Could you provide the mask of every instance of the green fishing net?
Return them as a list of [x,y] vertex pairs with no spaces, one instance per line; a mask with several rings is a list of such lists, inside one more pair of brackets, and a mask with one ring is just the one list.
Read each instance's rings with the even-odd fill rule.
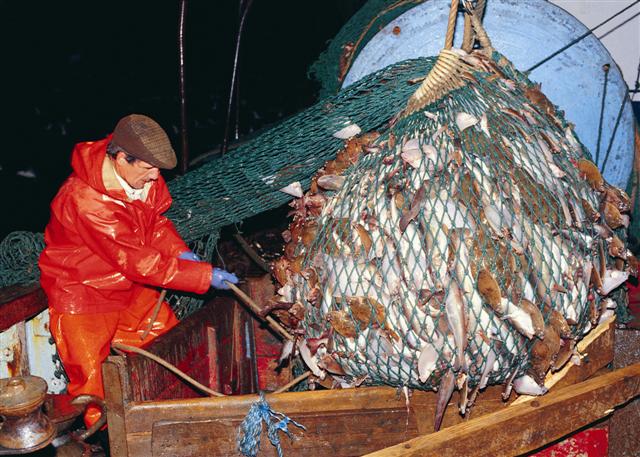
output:
[[426,79],[427,95],[414,96],[400,115],[388,118],[389,124],[373,130],[354,122],[334,135],[350,137],[343,150],[317,174],[308,193],[292,203],[295,215],[286,236],[285,255],[274,264],[274,274],[279,283],[277,301],[291,305],[290,313],[304,316],[298,324],[305,337],[297,344],[300,354],[317,377],[332,376],[336,385],[347,386],[362,382],[433,390],[455,381],[459,388],[480,387],[518,377],[516,385],[527,391],[525,374],[540,386],[548,370],[558,370],[576,354],[574,343],[598,323],[612,315],[615,302],[606,296],[628,278],[627,254],[623,242],[630,201],[622,192],[605,183],[570,125],[533,83],[498,52],[443,50],[437,64]]

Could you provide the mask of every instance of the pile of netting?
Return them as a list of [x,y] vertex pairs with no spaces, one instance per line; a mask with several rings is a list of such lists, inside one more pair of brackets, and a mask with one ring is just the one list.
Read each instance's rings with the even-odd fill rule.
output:
[[[334,385],[383,384],[438,391],[445,406],[455,386],[462,391],[460,407],[463,413],[479,390],[488,384],[503,383],[521,393],[542,395],[546,373],[560,369],[576,354],[575,342],[614,311],[615,301],[607,297],[637,271],[637,262],[623,243],[629,222],[630,199],[624,192],[606,183],[569,124],[544,94],[503,56],[492,49],[487,36],[482,34],[483,50],[445,49],[416,93],[408,101],[406,108],[381,128],[369,131],[354,123],[333,134],[347,139],[345,147],[314,176],[309,191],[291,204],[293,220],[285,234],[285,255],[273,263],[273,272],[280,286],[275,300],[289,312],[278,312],[301,336],[296,348],[317,378],[333,377]],[[473,15],[476,31],[483,30]]]

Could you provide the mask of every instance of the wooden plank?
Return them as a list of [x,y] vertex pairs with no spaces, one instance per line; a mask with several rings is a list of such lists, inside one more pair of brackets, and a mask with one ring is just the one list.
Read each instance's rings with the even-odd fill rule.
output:
[[[298,418],[306,414],[322,415],[342,411],[376,411],[390,410],[402,412],[402,421],[406,421],[407,411],[404,397],[398,394],[397,389],[386,387],[367,387],[355,389],[295,392],[272,395],[267,395],[266,399],[274,410],[283,412],[293,418]],[[252,404],[258,400],[258,395],[243,395],[226,397],[171,400],[148,402],[133,402],[127,410],[127,420],[131,425],[130,432],[135,433],[150,431],[154,423],[163,420],[202,420],[228,417],[233,418],[245,418]],[[414,391],[410,400],[409,415],[416,415],[421,427],[433,430],[433,418],[435,411],[436,394],[432,392]],[[502,386],[493,386],[480,396],[473,415],[480,415],[507,405],[500,398]],[[453,424],[464,420],[453,406],[446,411],[444,424]],[[452,404],[457,398],[454,393]]]
[[[396,388],[362,388],[345,391],[323,391],[327,394],[314,399],[308,397],[316,392],[294,393],[301,401],[294,406],[291,401],[272,402],[272,396],[266,396],[273,410],[284,412],[290,417],[306,426],[308,430],[300,435],[301,443],[286,445],[285,449],[297,449],[292,455],[320,455],[328,449],[346,448],[340,455],[361,455],[363,451],[356,442],[367,441],[367,450],[379,449],[432,430],[435,407],[433,393],[413,392],[408,415],[404,398],[397,395]],[[184,403],[174,408],[155,408],[155,403],[135,404],[128,410],[127,421],[129,425],[127,441],[131,457],[152,455],[152,432],[159,423],[170,422],[178,425],[195,440],[200,435],[205,442],[209,433],[207,422],[219,420],[230,420],[239,425],[246,415],[251,404],[257,400],[257,396],[250,396],[251,402],[241,409],[233,407],[234,401],[220,408],[209,402],[209,398],[196,400],[188,406]],[[506,405],[500,398],[501,386],[491,387],[487,395],[482,397],[474,409],[474,415],[486,414]],[[445,424],[454,424],[466,419],[460,416],[456,408],[450,408],[445,415]],[[388,433],[369,433],[381,419],[392,423],[394,428],[389,428]],[[355,402],[344,401],[351,392],[365,397]],[[341,399],[324,401],[340,393]],[[346,445],[356,434],[357,436],[348,449]],[[347,453],[350,448],[354,454]],[[325,427],[332,428],[330,433]],[[154,436],[163,436],[157,432]],[[338,421],[338,426],[331,426]],[[228,397],[233,400],[239,397]],[[177,435],[176,442],[181,439]],[[359,435],[355,429],[360,429]]]
[[217,297],[203,309],[207,314],[208,323],[216,329],[217,345],[219,349],[218,359],[220,386],[220,391],[226,395],[251,393],[256,391],[255,378],[255,363],[248,356],[246,342],[253,337],[250,322],[252,318],[239,303],[228,297]]
[[471,421],[453,426],[435,433],[419,437],[391,447],[369,454],[368,457],[387,457],[436,455],[440,457],[471,455],[479,457],[501,455],[519,455],[536,449],[611,414],[616,407],[640,395],[640,364],[636,364],[578,384],[565,387],[534,400],[506,408]]
[[[640,406],[640,399],[637,399],[616,410],[609,422],[609,457],[627,457],[637,455],[640,448]],[[636,363],[640,363],[640,330],[628,328],[616,329],[616,351],[613,365],[614,369],[621,368]]]
[[208,365],[209,387],[214,390],[220,392],[220,379],[218,359],[218,353],[217,336],[215,328],[211,327],[207,327],[207,359]]
[[35,316],[47,308],[47,299],[42,289],[37,284],[30,286],[13,286],[0,289],[0,332],[6,330],[17,323],[28,319]]
[[118,356],[116,357],[108,357],[102,366],[105,392],[105,402],[107,410],[107,422],[109,431],[110,457],[129,457],[126,440],[127,436],[126,407],[131,394],[128,392],[127,371],[123,357]]
[[[373,414],[369,411],[349,411],[333,413],[299,415],[295,419],[306,426],[306,432],[290,424],[289,429],[297,439],[292,441],[283,434],[280,439],[285,455],[302,455],[306,457],[326,457],[329,453],[335,457],[357,456],[378,449],[390,443],[398,442],[405,438],[418,435],[415,420],[406,421],[406,412],[399,409],[378,411]],[[236,438],[242,419],[221,418],[212,420],[198,421],[162,421],[153,425],[152,456],[167,456],[184,457],[196,455],[239,455],[236,450]],[[260,456],[276,456],[275,448],[269,444],[267,436],[263,435]]]

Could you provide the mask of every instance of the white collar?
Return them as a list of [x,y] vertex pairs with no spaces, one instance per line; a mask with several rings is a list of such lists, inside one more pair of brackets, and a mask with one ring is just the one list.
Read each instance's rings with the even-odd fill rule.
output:
[[147,194],[148,186],[145,185],[143,188],[139,189],[132,188],[116,171],[115,167],[113,167],[114,174],[120,184],[124,190],[128,198],[134,201],[137,200],[145,201]]

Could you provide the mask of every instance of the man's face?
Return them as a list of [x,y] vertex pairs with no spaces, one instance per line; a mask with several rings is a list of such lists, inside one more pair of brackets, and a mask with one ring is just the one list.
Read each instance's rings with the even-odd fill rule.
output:
[[115,165],[117,173],[134,189],[142,189],[147,182],[157,180],[160,174],[159,168],[156,167],[148,163],[138,159],[130,163],[126,160],[126,154],[120,150],[116,157]]

